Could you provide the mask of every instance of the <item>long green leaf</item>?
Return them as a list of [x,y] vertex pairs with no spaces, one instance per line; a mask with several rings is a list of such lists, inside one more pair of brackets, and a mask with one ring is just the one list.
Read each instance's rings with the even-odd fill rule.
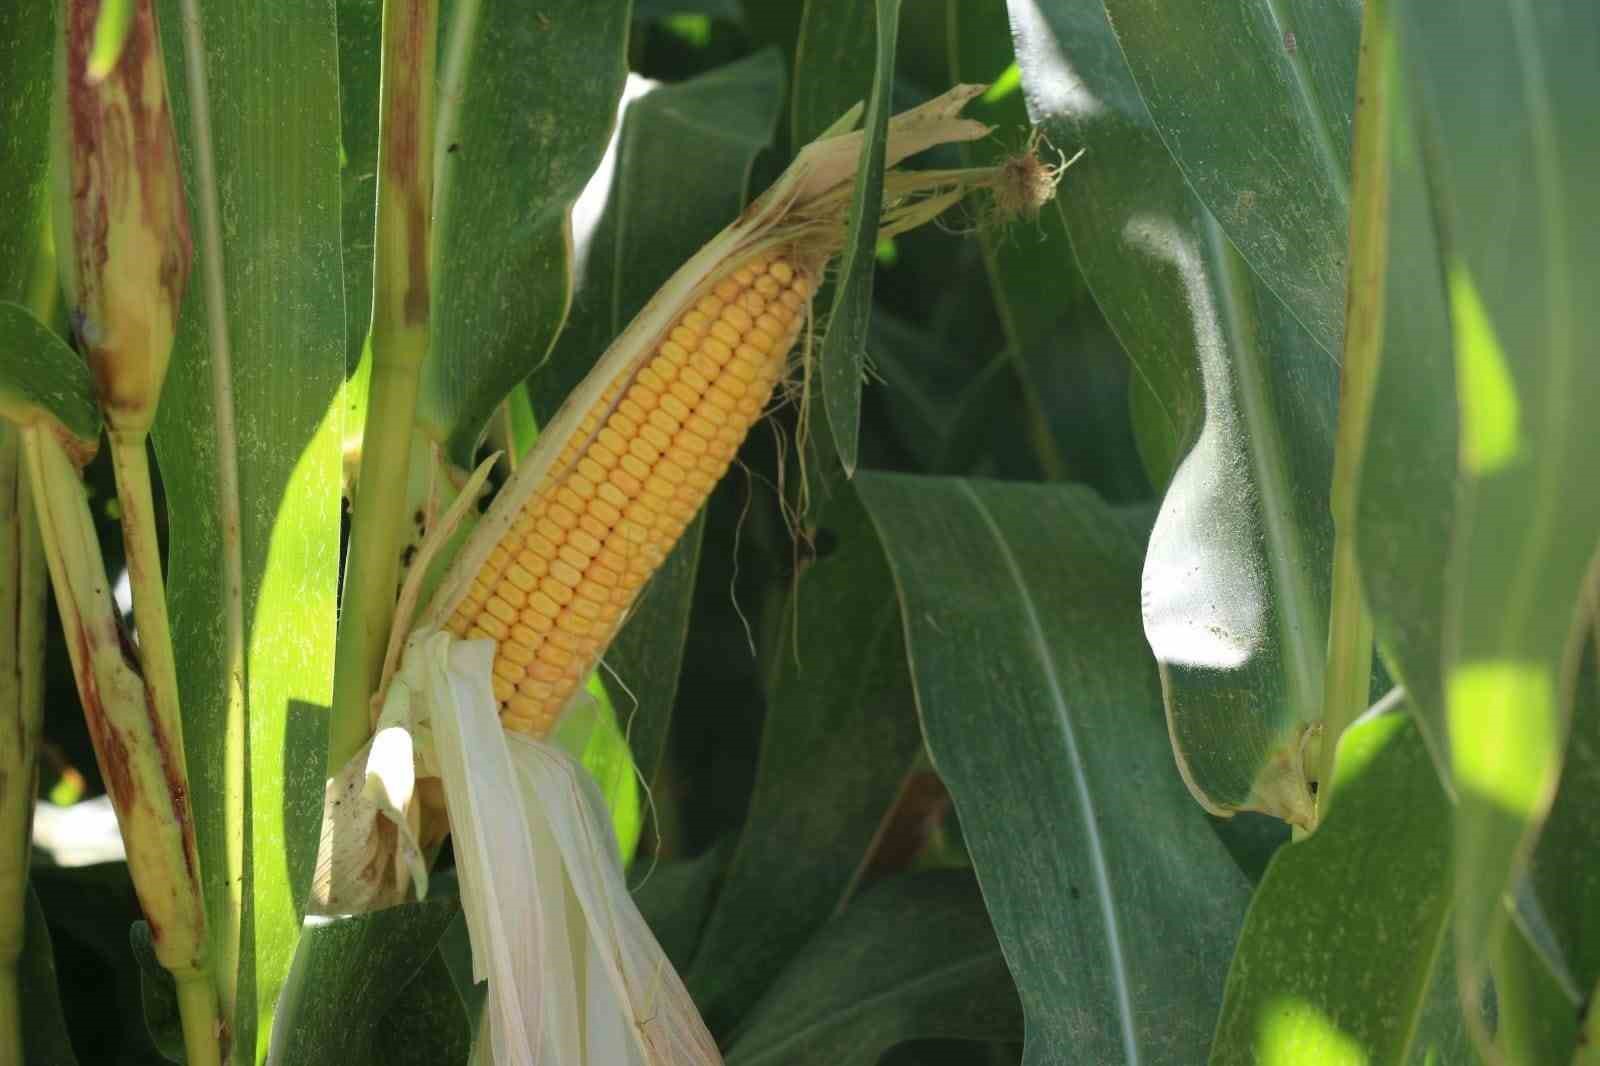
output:
[[83,452],[90,455],[98,445],[102,421],[87,363],[50,328],[25,307],[0,300],[0,394],[0,417],[19,425],[29,425],[44,416],[69,433]]
[[[429,962],[444,931],[460,909],[455,898],[440,898],[357,916],[315,920],[303,938],[284,995],[283,1009],[274,1036],[270,1062],[277,1066],[320,1066],[334,1062],[344,1066],[375,1066],[393,1061],[392,1020],[385,1020]],[[447,1062],[442,1049],[465,1043],[460,1037],[468,1022],[454,993],[434,1003],[433,997],[419,996],[439,1011],[425,1020],[432,1025],[417,1026],[418,1018],[406,1019],[408,1030],[417,1036],[410,1049],[415,1062]],[[448,987],[448,974],[438,975]]]
[[1313,837],[1278,852],[1256,894],[1231,968],[1211,1061],[1219,1065],[1247,1062],[1268,1066],[1425,1061],[1429,1048],[1414,1047],[1445,943],[1451,899],[1449,831],[1451,809],[1420,736],[1398,705],[1349,729],[1340,743],[1334,781],[1340,799]]
[[381,1066],[466,1066],[474,1033],[467,1005],[454,987],[449,969],[441,953],[436,950],[401,992],[380,1022],[374,1036],[374,1061]]
[[[618,141],[615,171],[605,209],[596,228],[572,314],[549,359],[530,380],[530,393],[538,421],[547,421],[608,346],[672,272],[737,215],[751,195],[750,180],[757,157],[771,144],[782,103],[783,71],[776,52],[769,50],[690,81],[660,88],[629,105]],[[687,631],[703,526],[698,518],[681,538],[605,658],[621,684],[612,683],[613,703],[621,710],[636,763],[645,782],[653,786],[662,762]]]
[[877,0],[805,0],[798,28],[790,106],[790,140],[796,150],[818,137],[853,106],[869,97],[874,84]]
[[1458,494],[1455,377],[1443,274],[1421,150],[1410,112],[1410,87],[1406,77],[1392,78],[1388,253],[1381,352],[1362,464],[1357,519],[1357,545],[1365,597],[1372,614],[1379,648],[1391,673],[1406,689],[1410,706],[1446,780],[1449,776],[1442,660],[1442,613],[1446,599],[1446,573]]
[[1160,135],[1198,195],[1268,288],[1282,300],[1329,355],[1339,352],[1343,333],[1347,226],[1356,68],[1362,8],[1360,0],[1331,0],[1307,5],[1258,0],[1218,4],[1175,4],[1152,0],[1104,0],[1105,10]]
[[[1045,211],[1036,219],[1017,219],[1007,229],[985,226],[979,233],[1004,332],[1013,350],[1025,350],[1046,338],[1084,290],[1060,211]],[[1014,60],[1010,31],[1003,8],[985,0],[948,0],[951,74],[957,83],[989,83],[990,91],[967,109],[969,116],[997,127],[996,137],[961,146],[968,166],[993,166],[1026,149],[1028,116],[1020,85],[1005,78]],[[1049,164],[1060,162],[1052,148],[1071,154],[1078,146],[1071,144],[1053,146],[1040,143],[1036,149]]]
[[343,432],[351,449],[359,446],[364,428],[371,362],[364,360],[364,346],[370,323],[374,272],[377,149],[382,0],[337,0],[341,126],[340,159],[342,195],[342,256],[345,302],[345,346],[348,383]]
[[1457,928],[1464,996],[1472,994],[1501,938],[1503,896],[1522,866],[1550,805],[1563,757],[1574,680],[1588,611],[1582,587],[1592,575],[1600,532],[1600,492],[1592,488],[1593,456],[1600,453],[1600,426],[1591,409],[1600,392],[1600,304],[1585,281],[1600,265],[1600,229],[1590,199],[1600,135],[1590,118],[1600,87],[1600,20],[1587,0],[1462,2],[1401,3],[1402,51],[1415,75],[1449,299],[1460,419],[1460,489],[1444,618],[1443,661],[1451,762],[1459,802],[1456,826]]
[[1010,9],[1029,112],[1058,144],[1084,146],[1086,156],[1068,172],[1057,199],[1088,285],[1134,365],[1148,410],[1134,425],[1156,438],[1141,443],[1147,456],[1180,456],[1151,536],[1142,585],[1146,635],[1161,665],[1169,723],[1180,767],[1197,798],[1215,813],[1257,808],[1299,822],[1310,818],[1311,801],[1302,767],[1309,725],[1320,716],[1331,538],[1328,496],[1338,370],[1330,357],[1258,279],[1194,195],[1162,145],[1100,8],[1072,0],[1013,0]]
[[567,314],[572,294],[569,210],[600,159],[614,118],[625,75],[624,54],[631,6],[629,0],[544,0],[538,6],[461,0],[441,28],[440,93],[437,122],[431,355],[425,367],[418,417],[459,466],[471,468],[474,447],[492,410],[547,354]]
[[870,854],[874,841],[922,747],[891,578],[872,523],[847,484],[829,500],[822,521],[835,550],[812,563],[799,577],[779,639],[754,791],[743,830],[687,980],[714,1031],[724,1031],[746,1011],[794,953],[849,896]]
[[976,1040],[1016,1039],[1022,1028],[1021,1011],[976,886],[967,873],[947,872],[911,876],[886,883],[863,895],[810,942],[753,1012],[729,1052],[728,1066],[873,1066],[887,1049],[908,1039],[944,1036]]
[[[1022,396],[1022,415],[1041,469],[1049,478],[1085,481],[1111,467],[1111,480],[1121,474],[1115,462],[1093,462],[1083,448],[1104,449],[1127,441],[1106,424],[1108,416],[1125,418],[1126,360],[1091,310],[1086,313],[1087,289],[1072,252],[1062,212],[1048,209],[1036,219],[1015,219],[1005,229],[992,222],[979,231],[995,303],[1007,340],[1006,355]],[[997,165],[1028,148],[1028,116],[1015,65],[1010,30],[1003,8],[983,0],[947,0],[951,72],[955,82],[991,82],[990,91],[972,105],[969,114],[998,128],[996,138],[961,146],[967,165]],[[1107,365],[1124,371],[1109,390],[1087,388]],[[1069,355],[1060,349],[1095,333],[1101,342]],[[1066,157],[1042,142],[1035,150],[1053,165]],[[1065,409],[1077,395],[1086,398],[1081,410]],[[1063,330],[1063,320],[1074,322],[1076,330]],[[1134,471],[1133,484],[1144,480]]]
[[[169,587],[193,805],[205,877],[213,959],[238,971],[221,975],[225,994],[238,982],[230,1033],[235,1063],[257,1062],[264,1054],[270,1018],[297,940],[319,834],[327,705],[330,700],[340,527],[338,391],[343,378],[344,312],[339,272],[340,248],[338,61],[334,8],[330,0],[297,0],[264,10],[245,2],[208,3],[200,13],[179,4],[162,5],[164,46],[197,238],[194,272],[154,436],[171,523]],[[242,586],[230,587],[228,557],[237,552]]]
[[1574,992],[1581,996],[1590,992],[1600,980],[1600,888],[1600,866],[1593,861],[1592,842],[1600,838],[1600,728],[1600,676],[1596,662],[1596,641],[1590,640],[1584,667],[1576,686],[1572,730],[1558,790],[1532,860],[1529,881],[1543,921],[1547,923]]
[[[847,477],[854,472],[858,458],[862,386],[866,367],[866,342],[871,314],[878,224],[882,197],[887,123],[892,109],[896,34],[901,0],[876,0],[876,50],[872,86],[865,111],[862,159],[856,178],[846,239],[835,282],[826,335],[822,339],[818,368],[822,402],[835,451]],[[797,65],[812,77],[837,77],[837,60],[830,60],[830,52],[815,45],[816,34],[803,31]],[[833,7],[818,0],[808,0],[805,28],[811,29],[818,17],[832,21]],[[815,66],[806,60],[807,51],[819,61]],[[796,89],[796,99],[809,99]]]
[[1137,595],[1141,543],[1126,519],[1081,488],[863,474],[856,479],[882,536],[895,577],[924,732],[936,767],[947,784],[1029,1022],[1025,1063],[1191,1063],[1209,1038],[1220,1000],[1223,975],[1248,895],[1246,881],[1172,771],[1156,674],[1139,638]]
[[1531,940],[1509,925],[1493,947],[1492,967],[1496,1009],[1495,1047],[1504,1061],[1516,1063],[1566,1063],[1573,1060],[1575,1052],[1581,1047],[1580,1033],[1584,1007],[1566,989]]
[[675,969],[686,973],[714,901],[716,888],[726,865],[728,848],[719,844],[693,860],[657,863],[646,868],[646,875],[633,889],[636,903]]
[[41,245],[50,225],[49,170],[52,90],[54,74],[55,3],[8,4],[0,14],[0,84],[5,86],[6,102],[0,124],[0,159],[4,159],[6,192],[0,211],[0,300],[37,306],[37,297],[53,293],[56,286],[53,256],[40,256]]
[[[120,1048],[123,1063],[151,1066],[162,1061],[151,1040],[143,1012],[140,966],[131,948],[130,929],[141,920],[140,906],[125,863],[102,863],[81,867],[52,867],[36,861],[32,870],[33,885],[42,914],[40,927],[47,929],[56,958],[51,981],[59,984],[64,1024],[82,1057],[100,1062],[105,1048]],[[48,1000],[37,1004],[42,1016],[28,1021],[50,1024]]]
[[33,1066],[77,1066],[60,998],[58,976],[48,926],[34,891],[30,889],[26,897],[24,945],[18,971],[21,994],[22,1040],[27,1062]]

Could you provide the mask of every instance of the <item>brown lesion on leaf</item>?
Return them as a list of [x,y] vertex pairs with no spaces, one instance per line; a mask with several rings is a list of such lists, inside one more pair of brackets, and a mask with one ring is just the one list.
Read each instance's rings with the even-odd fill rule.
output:
[[89,61],[101,4],[92,0],[74,0],[66,5],[66,147],[70,178],[77,332],[96,379],[97,392],[107,409],[135,411],[149,407],[160,384],[192,257],[192,247],[152,0],[136,0],[131,24],[116,63],[102,80],[90,77]]
[[132,769],[129,745],[109,719],[92,667],[96,640],[80,622],[75,638],[79,648],[79,661],[85,666],[79,672],[79,695],[98,764],[115,808],[119,813],[130,810],[139,802],[140,794]]
[[144,689],[144,707],[152,737],[155,742],[163,779],[167,790],[172,814],[179,826],[184,860],[188,882],[198,890],[200,883],[196,840],[186,781],[186,774],[180,754],[175,749],[174,739],[165,731],[161,717],[157,712],[156,694],[146,685]]

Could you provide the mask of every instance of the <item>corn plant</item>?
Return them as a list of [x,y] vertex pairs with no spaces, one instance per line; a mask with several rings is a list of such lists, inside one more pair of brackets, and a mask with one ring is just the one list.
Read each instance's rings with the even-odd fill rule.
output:
[[1596,301],[1600,230],[1584,198],[1599,182],[1600,15],[1591,0],[1346,0],[1196,4],[1165,0],[284,0],[24,0],[0,18],[0,1063],[560,1064],[1600,1064],[1597,676]]

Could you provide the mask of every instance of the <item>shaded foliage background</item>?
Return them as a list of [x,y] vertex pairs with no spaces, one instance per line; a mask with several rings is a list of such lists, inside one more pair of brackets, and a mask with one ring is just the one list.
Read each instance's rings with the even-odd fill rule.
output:
[[[1598,978],[1592,839],[1597,691],[1588,621],[1569,631],[1600,495],[1571,487],[1595,446],[1591,308],[1558,282],[1595,268],[1600,242],[1576,200],[1600,153],[1575,117],[1600,78],[1600,22],[1581,0],[1554,0],[1534,19],[1513,2],[1379,2],[1188,4],[1156,0],[552,0],[537,10],[456,0],[440,16],[448,117],[435,278],[441,300],[417,438],[453,462],[525,440],[668,273],[778,174],[795,150],[857,99],[910,107],[960,81],[993,83],[970,110],[996,134],[916,165],[991,164],[1019,150],[1036,123],[1048,158],[1087,149],[1043,214],[998,229],[977,205],[857,256],[816,303],[831,318],[826,433],[810,452],[818,505],[796,522],[779,496],[799,479],[792,403],[760,425],[622,634],[604,681],[650,795],[631,877],[639,902],[733,1064],[1474,1062],[1473,1024],[1563,1063],[1580,1047],[1574,1018]],[[247,950],[281,1063],[464,1062],[481,1001],[448,871],[429,902],[293,930],[293,857],[257,881],[279,935]],[[342,324],[323,291],[294,441],[262,444],[257,471],[319,538],[305,552],[319,597],[332,597],[333,514],[307,501],[333,492],[332,407],[358,426],[371,245],[379,0],[307,0],[284,8],[266,55],[307,33],[304,74],[341,89],[339,173],[324,114],[298,155],[260,161],[250,187],[300,173],[302,210],[342,238]],[[27,985],[50,1062],[162,1062],[172,1020],[160,972],[141,965],[136,908],[122,867],[58,868],[36,857]],[[1354,532],[1379,644],[1373,696],[1404,683],[1327,754],[1328,780],[1278,766],[1322,712],[1338,426],[1351,220],[1364,192],[1383,208],[1388,288],[1364,295],[1386,312],[1380,391],[1359,435]],[[102,793],[59,640],[50,643],[44,793],[61,803]],[[303,838],[310,741],[290,718],[320,710],[267,688],[253,765]],[[1493,444],[1507,395],[1530,399],[1519,470],[1476,469],[1460,440]],[[1534,663],[1547,684],[1523,702],[1472,684],[1474,656]],[[121,569],[109,466],[93,464],[87,481],[113,574]],[[1307,844],[1255,809],[1302,813],[1322,787],[1341,798]],[[1495,759],[1508,705],[1543,726],[1525,763]],[[24,24],[0,15],[3,73],[37,84]],[[176,544],[198,467],[164,450]],[[257,327],[285,310],[249,286],[232,276],[229,313]],[[272,109],[246,64],[218,97],[261,122]],[[290,270],[270,219],[233,217],[264,261]],[[611,132],[618,135],[578,211],[576,256],[562,224]],[[1507,563],[1483,538],[1559,528]],[[1536,625],[1497,625],[1506,602],[1562,604]],[[284,487],[301,454],[315,454],[318,489]],[[1384,163],[1351,181],[1364,129]],[[1497,142],[1473,109],[1492,105],[1514,148]],[[246,351],[263,380],[282,337]],[[857,478],[846,481],[829,446],[843,436]],[[1521,277],[1541,286],[1537,314],[1516,298]],[[1384,86],[1358,103],[1357,66]]]

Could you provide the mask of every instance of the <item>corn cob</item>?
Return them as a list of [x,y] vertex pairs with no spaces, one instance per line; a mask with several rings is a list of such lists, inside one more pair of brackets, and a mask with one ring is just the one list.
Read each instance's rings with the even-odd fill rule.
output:
[[491,551],[446,624],[457,637],[495,639],[494,685],[505,727],[542,736],[599,659],[628,610],[726,470],[784,374],[787,357],[807,317],[819,264],[782,248],[756,253],[712,281],[633,370],[618,374],[589,409],[552,465],[550,475]]
[[[809,317],[811,299],[826,262],[841,251],[864,133],[852,131],[859,107],[799,153],[785,174],[734,222],[679,269],[607,350],[550,424],[460,551],[418,628],[448,630],[457,638],[494,640],[493,683],[503,725],[535,737],[546,734],[600,658],[642,589],[724,472],[785,373],[789,353]],[[1002,167],[947,171],[894,169],[898,162],[937,144],[974,140],[990,131],[958,113],[983,87],[961,86],[889,121],[879,236],[893,235],[924,224],[977,188],[1035,207],[1052,196],[1061,168],[1042,167],[1049,180],[1017,192],[1015,175]],[[397,614],[385,684],[410,619]]]

